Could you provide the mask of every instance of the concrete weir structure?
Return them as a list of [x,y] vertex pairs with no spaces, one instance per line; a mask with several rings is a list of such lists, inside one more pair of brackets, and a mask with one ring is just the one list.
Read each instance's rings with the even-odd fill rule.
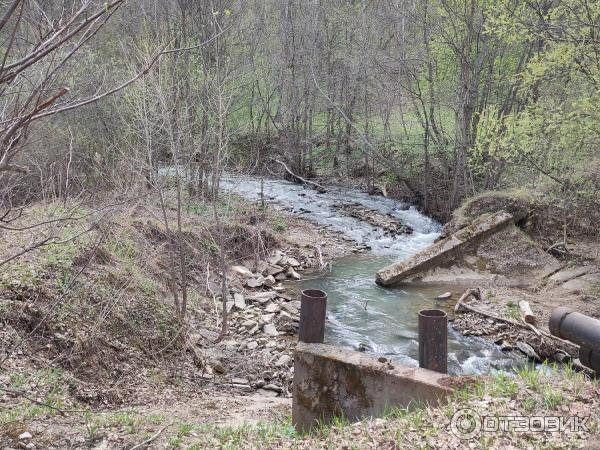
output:
[[295,350],[294,367],[292,420],[297,432],[306,432],[320,422],[327,423],[334,417],[342,416],[350,420],[356,420],[365,417],[381,415],[388,408],[394,406],[409,407],[415,404],[427,403],[432,405],[443,403],[454,387],[462,385],[472,378],[466,377],[455,377],[419,368],[406,367],[362,353],[324,344],[299,342]]
[[406,284],[439,284],[480,285],[533,286],[541,279],[550,275],[560,269],[560,264],[515,224],[513,215],[500,211],[492,214],[483,214],[453,234],[442,239],[405,260],[393,264],[377,272],[376,282],[381,285],[388,286]]

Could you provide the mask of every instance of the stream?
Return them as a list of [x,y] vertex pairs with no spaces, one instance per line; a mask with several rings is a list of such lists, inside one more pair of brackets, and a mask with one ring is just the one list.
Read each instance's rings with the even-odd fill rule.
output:
[[[422,309],[431,308],[445,309],[452,317],[453,300],[434,300],[436,296],[446,291],[452,291],[456,297],[456,286],[406,287],[389,288],[377,285],[374,281],[376,271],[394,262],[407,258],[435,241],[441,229],[441,225],[418,211],[414,206],[382,196],[373,196],[356,189],[329,187],[326,193],[320,194],[314,190],[288,181],[264,179],[263,191],[265,200],[277,208],[288,211],[342,233],[351,239],[370,248],[367,252],[335,259],[330,273],[305,272],[299,289],[320,289],[328,293],[327,318],[325,342],[331,344],[385,356],[389,359],[413,367],[418,367],[417,312]],[[478,337],[466,337],[454,330],[450,324],[448,334],[448,372],[457,375],[479,374],[509,369],[523,360],[518,356],[502,352],[497,346]],[[413,228],[413,234],[391,236],[365,222],[345,215],[333,206],[345,202],[355,202],[365,207],[394,217]],[[250,200],[260,200],[260,178],[244,177],[226,177],[221,183],[223,191],[234,193]]]

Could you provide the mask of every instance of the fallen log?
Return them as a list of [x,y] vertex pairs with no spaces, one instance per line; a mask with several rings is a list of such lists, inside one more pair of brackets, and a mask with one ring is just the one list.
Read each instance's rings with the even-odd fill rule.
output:
[[534,324],[536,320],[536,319],[532,311],[528,301],[522,300],[519,303],[519,308],[520,308],[523,319],[526,323]]
[[327,191],[323,186],[315,182],[306,179],[298,175],[291,171],[287,165],[283,162],[279,160],[273,160],[284,167],[287,173],[288,173],[295,179],[304,184],[312,187],[320,193],[326,193]]

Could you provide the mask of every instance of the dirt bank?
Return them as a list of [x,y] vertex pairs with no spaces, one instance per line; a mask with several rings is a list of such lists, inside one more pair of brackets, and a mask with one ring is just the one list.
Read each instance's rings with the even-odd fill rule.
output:
[[[262,211],[241,200],[221,207],[219,227],[209,209],[190,200],[182,216],[183,234],[176,236],[186,247],[188,313],[183,323],[176,317],[170,278],[181,288],[181,278],[172,269],[178,260],[162,217],[165,212],[172,227],[178,220],[170,198],[164,212],[156,198],[146,198],[114,207],[114,200],[102,205],[78,205],[70,209],[62,204],[38,204],[11,225],[27,231],[0,234],[0,260],[23,249],[32,239],[45,233],[61,233],[59,241],[19,258],[0,272],[0,358],[2,365],[0,375],[0,446],[32,445],[26,448],[129,448],[142,437],[147,425],[168,420],[183,423],[191,419],[226,424],[257,421],[285,415],[290,401],[290,383],[293,372],[291,355],[296,339],[299,303],[287,294],[288,286],[300,279],[307,268],[326,267],[331,258],[365,250],[335,232],[275,210]],[[229,334],[219,338],[222,317],[220,292],[219,247],[221,229],[225,231],[228,267],[238,267],[227,274]],[[50,222],[29,231],[29,224]],[[26,432],[31,438],[18,440]]]

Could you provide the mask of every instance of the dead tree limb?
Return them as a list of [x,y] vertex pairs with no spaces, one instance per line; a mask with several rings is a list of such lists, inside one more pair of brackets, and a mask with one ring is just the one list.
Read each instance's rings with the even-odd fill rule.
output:
[[539,336],[542,335],[546,337],[578,349],[579,346],[569,341],[562,339],[536,327],[529,323],[521,322],[498,316],[494,314],[483,311],[463,302],[471,296],[476,296],[480,289],[468,289],[461,297],[458,301],[455,307],[455,312],[467,311],[498,321],[510,324],[514,326],[531,330]]
[[324,193],[328,191],[321,185],[315,182],[310,181],[298,175],[291,171],[287,165],[283,162],[279,160],[274,160],[274,161],[283,166],[286,171],[295,179],[304,184],[308,185],[312,187],[320,193]]

